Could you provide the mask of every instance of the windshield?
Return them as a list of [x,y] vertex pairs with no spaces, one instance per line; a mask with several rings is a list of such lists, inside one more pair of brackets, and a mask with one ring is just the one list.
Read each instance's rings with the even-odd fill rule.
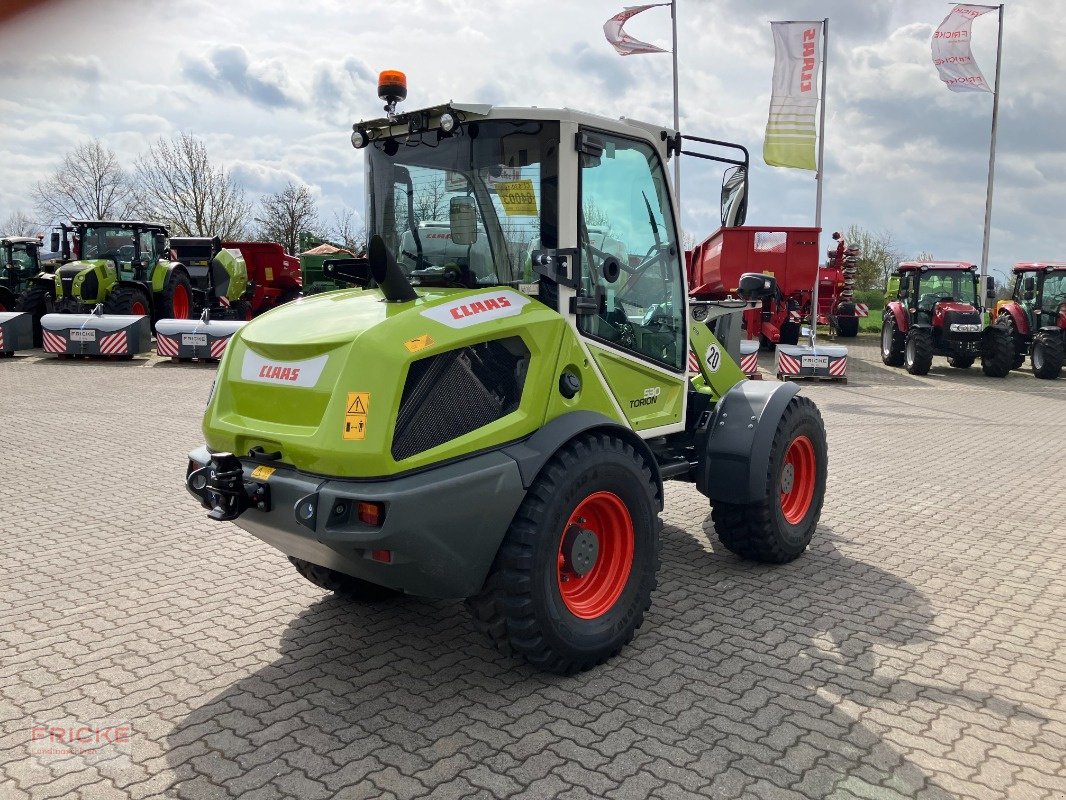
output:
[[1048,313],[1055,314],[1061,305],[1066,304],[1066,270],[1060,270],[1046,273],[1043,286],[1043,301],[1042,310]]
[[438,141],[436,131],[395,141],[375,141],[367,148],[368,236],[378,235],[414,284],[459,285],[470,286],[512,284],[533,279],[530,257],[533,248],[557,246],[558,124],[554,122],[496,121],[471,123],[458,127],[452,136]]
[[81,230],[81,246],[80,257],[85,260],[109,258],[121,262],[129,263],[133,260],[135,236],[133,229],[110,226],[98,226],[88,225]]
[[968,270],[930,270],[920,274],[918,308],[924,310],[931,310],[937,302],[953,301],[977,306],[974,274]]

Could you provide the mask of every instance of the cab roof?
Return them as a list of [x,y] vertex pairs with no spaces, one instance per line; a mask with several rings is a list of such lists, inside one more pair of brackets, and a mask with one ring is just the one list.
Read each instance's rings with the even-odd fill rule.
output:
[[41,241],[34,237],[11,236],[9,237],[2,237],[0,240],[4,245],[15,244],[25,244],[40,245]]
[[352,126],[355,131],[362,130],[372,134],[373,140],[406,135],[417,130],[435,130],[439,125],[440,115],[447,112],[457,117],[460,122],[467,121],[501,119],[514,119],[571,122],[631,136],[638,134],[659,149],[663,160],[667,160],[666,141],[676,133],[672,127],[634,120],[622,117],[616,119],[567,108],[515,107],[495,107],[490,104],[448,102],[418,109],[396,111],[393,121],[384,117],[360,121]]
[[77,226],[85,225],[100,226],[108,226],[126,228],[132,228],[137,227],[141,228],[158,229],[165,233],[169,233],[162,223],[137,220],[71,220],[71,224]]
[[970,262],[956,261],[909,261],[907,262],[901,262],[898,267],[899,271],[911,271],[923,269],[958,270],[971,270],[977,267]]
[[1044,270],[1049,271],[1066,270],[1066,262],[1019,262],[1014,265],[1013,272],[1035,271]]

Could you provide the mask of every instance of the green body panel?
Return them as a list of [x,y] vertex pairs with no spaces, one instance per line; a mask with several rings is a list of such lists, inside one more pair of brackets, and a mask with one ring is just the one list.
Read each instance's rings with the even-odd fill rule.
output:
[[223,268],[229,277],[228,287],[225,297],[231,301],[237,301],[246,293],[249,283],[246,263],[239,250],[222,249],[214,258]]
[[[441,305],[443,311],[473,295],[486,295],[486,290],[426,289],[415,302],[386,303],[378,290],[348,290],[320,295],[277,308],[245,325],[230,341],[219,367],[219,377],[202,426],[206,442],[212,449],[244,454],[255,446],[282,453],[282,460],[305,472],[342,477],[382,477],[412,470],[526,437],[544,425],[549,408],[555,415],[570,410],[549,399],[559,394],[557,365],[563,357],[570,362],[576,342],[562,348],[563,339],[575,336],[561,315],[529,297],[513,303],[521,309],[509,316],[452,327],[422,314]],[[475,343],[513,336],[520,337],[531,354],[519,409],[474,431],[398,462],[392,458],[392,435],[409,365],[416,360]],[[366,393],[365,439],[344,439],[349,393]],[[300,385],[256,378],[263,365],[303,369]],[[592,389],[580,401],[581,408],[607,409],[606,397]],[[440,412],[462,414],[463,397],[455,397],[455,407]],[[430,345],[409,347],[410,341],[427,335]],[[522,298],[512,290],[500,288],[488,292]]]
[[[694,379],[693,384],[697,390],[709,392],[716,401],[740,381],[745,380],[746,376],[705,323],[693,321],[689,327],[689,342],[691,350],[696,356],[699,362],[701,374]],[[712,346],[718,349],[720,358],[717,370],[712,370],[707,361],[707,354]]]
[[[603,383],[600,379],[581,346],[576,333],[571,326],[565,325],[553,379],[550,388],[545,423],[570,412],[581,410],[596,412],[628,427],[628,421],[618,413],[617,408]],[[566,371],[576,374],[581,381],[581,390],[572,398],[566,398],[557,389],[560,377]]]
[[151,277],[150,283],[153,294],[161,293],[166,285],[166,281],[176,265],[176,262],[160,259],[156,263],[152,268],[150,273]]
[[681,422],[683,418],[685,383],[685,375],[668,376],[640,362],[623,357],[613,351],[589,344],[589,348],[626,418],[630,426],[637,431]]

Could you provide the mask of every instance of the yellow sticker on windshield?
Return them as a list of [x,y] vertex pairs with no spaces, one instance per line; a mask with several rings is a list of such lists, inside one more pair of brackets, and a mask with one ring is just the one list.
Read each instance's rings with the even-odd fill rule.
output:
[[507,216],[537,216],[538,212],[534,190],[533,181],[528,179],[503,182],[495,182],[494,187],[503,205]]

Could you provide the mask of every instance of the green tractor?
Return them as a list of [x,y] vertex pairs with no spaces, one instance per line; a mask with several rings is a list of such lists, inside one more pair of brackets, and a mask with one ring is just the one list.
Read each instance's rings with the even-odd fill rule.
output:
[[[137,221],[74,220],[71,224],[74,230],[72,260],[58,267],[54,274],[43,273],[32,280],[19,305],[19,310],[32,313],[35,325],[35,338],[40,336],[40,318],[49,313],[89,313],[99,304],[104,314],[150,316],[153,321],[163,318],[188,319],[194,314],[190,279],[186,267],[169,259],[167,229],[160,224]],[[52,249],[58,251],[67,247],[66,237],[58,231],[52,231]]]
[[0,313],[14,311],[30,280],[40,274],[42,270],[40,259],[40,240],[29,237],[1,237],[0,242]]
[[[660,530],[666,480],[692,483],[707,497],[719,542],[743,559],[787,563],[805,552],[820,516],[826,483],[827,445],[821,414],[793,383],[747,381],[735,361],[744,304],[690,303],[683,254],[666,164],[686,139],[722,146],[654,125],[564,110],[447,104],[409,113],[395,113],[396,90],[385,87],[389,116],[355,125],[353,144],[366,152],[368,256],[336,267],[355,288],[307,298],[250,321],[229,342],[202,422],[206,443],[189,454],[186,487],[216,521],[230,521],[286,554],[300,574],[317,586],[366,601],[404,593],[429,598],[465,598],[477,627],[500,649],[546,671],[571,674],[606,661],[630,641],[649,607],[660,562]],[[419,209],[443,186],[449,247],[431,246]],[[777,290],[770,276],[747,275],[740,289],[752,300]],[[609,227],[625,258],[598,246],[593,226]],[[746,183],[748,151],[742,160],[702,155],[731,165]],[[742,225],[742,212],[722,214]]]

